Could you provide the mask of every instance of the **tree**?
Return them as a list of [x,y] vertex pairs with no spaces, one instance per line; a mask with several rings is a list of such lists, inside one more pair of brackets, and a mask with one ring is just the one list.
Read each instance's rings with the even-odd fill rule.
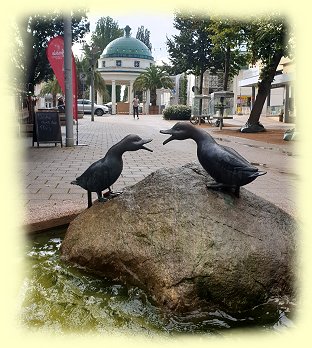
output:
[[150,32],[149,30],[144,28],[144,26],[140,26],[137,31],[136,38],[141,41],[148,47],[151,52],[152,49],[152,44],[150,42]]
[[[86,92],[84,96],[86,97],[84,98],[89,98],[89,91],[91,83],[91,66],[89,61],[85,57],[81,60],[76,60],[76,64],[78,81],[78,96],[81,98],[83,94],[82,85],[82,83],[79,78],[80,73],[85,73],[87,78],[84,84],[84,88]],[[97,70],[95,70],[94,73],[94,85],[95,91],[100,93],[103,97],[104,102],[106,102],[110,101],[110,98],[108,90],[105,81]]]
[[181,32],[179,35],[174,35],[172,39],[167,39],[167,44],[171,66],[169,67],[169,71],[174,74],[177,74],[185,72],[193,74],[200,77],[199,94],[202,94],[204,72],[208,69],[217,70],[221,68],[220,57],[212,53],[213,45],[211,38],[213,34],[210,27],[210,18],[204,18],[198,15],[190,13],[176,13],[174,20],[174,27]]
[[128,88],[125,88],[122,100],[123,102],[127,102],[128,100]]
[[135,80],[133,85],[134,89],[142,91],[151,90],[151,103],[154,107],[156,104],[156,89],[161,88],[168,88],[173,89],[174,85],[170,77],[166,71],[160,67],[152,65],[150,68],[146,69],[146,71],[140,74]]
[[[92,60],[96,61],[96,59],[104,50],[107,45],[112,41],[122,36],[123,36],[123,29],[119,27],[118,23],[108,16],[109,17],[101,17],[97,22],[96,27],[91,37],[91,42],[90,46],[86,45],[84,47],[84,55],[87,62],[86,64],[90,64],[88,70],[91,66],[91,62]],[[99,73],[95,70],[95,89],[101,93],[105,102],[111,101],[111,86],[106,85],[104,89],[100,87],[104,87],[105,82]],[[116,86],[116,99],[120,101],[121,86]],[[94,62],[95,66],[97,64]]]
[[[36,14],[23,18],[17,25],[16,42],[18,55],[15,57],[16,73],[20,82],[18,88],[22,90],[28,90],[33,92],[35,85],[53,78],[54,74],[51,68],[46,55],[46,50],[49,40],[58,35],[64,35],[63,20],[63,16],[61,12],[55,12],[46,15]],[[72,17],[72,36],[73,42],[80,41],[89,30],[89,23],[87,19],[85,10],[76,10]]]
[[188,104],[187,103],[187,84],[188,86],[187,76],[185,72],[180,78],[179,91],[179,95],[181,96],[179,102],[184,105]]
[[258,92],[249,117],[245,126],[240,130],[243,132],[255,132],[264,130],[263,126],[259,124],[259,121],[263,106],[268,95],[278,66],[282,57],[291,57],[292,55],[294,44],[294,40],[293,35],[285,21],[285,19],[278,15],[266,16],[268,17],[256,18],[246,24],[245,31],[247,42],[247,46],[252,58],[252,63],[261,62],[262,67],[259,78],[258,87]]
[[212,50],[213,54],[217,54],[221,59],[221,64],[223,72],[223,90],[228,90],[228,84],[233,77],[237,75],[242,66],[245,66],[247,61],[247,54],[242,52],[241,48],[245,41],[243,26],[244,22],[232,19],[217,17],[212,17],[209,27],[212,34],[211,39],[214,46]]
[[93,33],[92,34],[91,42],[91,46],[97,49],[98,51],[102,52],[109,43],[117,38],[123,36],[123,31],[124,30],[119,27],[117,22],[115,21],[110,17],[101,17],[97,22],[96,27]]
[[55,76],[54,75],[53,79],[46,82],[45,82],[40,91],[40,96],[44,96],[47,94],[52,94],[53,100],[53,105],[56,105],[56,96],[57,94],[61,94],[62,92],[61,88]]
[[[91,78],[90,77],[90,64],[84,56],[82,59],[77,59],[79,58],[75,57],[77,74],[78,84],[78,98],[81,99],[82,97],[87,98],[85,99],[89,98],[89,90]],[[86,80],[83,84],[82,82],[79,77],[80,77],[80,73],[85,73],[86,75]]]

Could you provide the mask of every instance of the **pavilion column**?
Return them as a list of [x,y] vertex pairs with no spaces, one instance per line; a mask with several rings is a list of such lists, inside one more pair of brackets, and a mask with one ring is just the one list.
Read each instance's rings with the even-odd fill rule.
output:
[[116,115],[116,81],[114,80],[112,80],[112,115]]
[[146,93],[146,109],[145,107],[146,114],[149,114],[150,98],[150,90],[147,90]]
[[133,110],[131,109],[133,109],[132,106],[132,101],[134,97],[133,94],[133,81],[130,81],[129,91],[128,92],[129,108],[129,115],[131,115]]
[[96,103],[102,105],[103,103],[103,95],[101,93],[97,92],[96,97]]

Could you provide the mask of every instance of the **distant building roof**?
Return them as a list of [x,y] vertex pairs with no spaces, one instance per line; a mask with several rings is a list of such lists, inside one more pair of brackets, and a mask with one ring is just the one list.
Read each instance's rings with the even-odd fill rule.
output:
[[[281,87],[283,85],[290,83],[294,80],[294,75],[290,73],[288,74],[280,74],[275,76],[271,86],[273,88]],[[252,76],[254,77],[247,78],[239,81],[239,86],[242,87],[248,87],[257,86],[259,81],[259,76]]]

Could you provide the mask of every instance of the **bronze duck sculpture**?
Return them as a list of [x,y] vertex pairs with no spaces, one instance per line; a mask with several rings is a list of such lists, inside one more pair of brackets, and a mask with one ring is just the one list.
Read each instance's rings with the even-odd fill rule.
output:
[[197,144],[197,154],[200,164],[215,181],[215,183],[207,184],[207,188],[211,189],[230,190],[234,189],[235,196],[239,197],[240,187],[250,183],[259,176],[266,174],[248,162],[248,161],[232,148],[218,144],[211,135],[201,129],[195,127],[190,124],[182,122],[177,122],[171,129],[165,130],[161,130],[160,133],[165,134],[170,134],[171,136],[162,143],[164,145],[173,140],[178,140],[193,139]]
[[90,165],[82,175],[76,178],[71,184],[77,185],[88,191],[88,208],[92,206],[92,192],[96,192],[98,196],[98,200],[103,202],[107,200],[106,195],[102,196],[102,191],[109,189],[108,195],[113,196],[114,194],[111,190],[110,186],[114,184],[122,173],[123,165],[122,155],[128,151],[135,151],[143,149],[153,152],[154,151],[144,146],[147,143],[151,142],[153,139],[142,139],[137,135],[129,134],[109,149],[104,157]]

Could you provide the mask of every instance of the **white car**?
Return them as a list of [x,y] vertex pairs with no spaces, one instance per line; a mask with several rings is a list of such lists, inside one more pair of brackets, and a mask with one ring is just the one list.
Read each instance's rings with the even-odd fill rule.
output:
[[[85,114],[90,113],[91,113],[91,100],[85,99],[79,99],[77,100],[78,112],[80,113],[84,112]],[[105,105],[99,105],[95,103],[94,104],[94,114],[98,116],[101,116],[109,113],[109,108]]]

